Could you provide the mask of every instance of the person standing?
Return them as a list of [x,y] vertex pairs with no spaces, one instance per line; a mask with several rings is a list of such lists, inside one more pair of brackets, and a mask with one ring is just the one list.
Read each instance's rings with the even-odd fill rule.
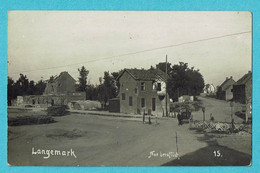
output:
[[179,111],[177,115],[178,123],[178,125],[182,125],[182,117],[180,111]]

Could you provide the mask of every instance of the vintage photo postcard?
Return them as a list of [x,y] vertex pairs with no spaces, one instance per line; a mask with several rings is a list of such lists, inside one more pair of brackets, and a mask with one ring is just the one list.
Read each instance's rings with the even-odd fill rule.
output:
[[13,166],[177,166],[250,166],[252,158],[252,13],[243,11],[217,12],[139,11],[8,11],[8,110],[8,165]]

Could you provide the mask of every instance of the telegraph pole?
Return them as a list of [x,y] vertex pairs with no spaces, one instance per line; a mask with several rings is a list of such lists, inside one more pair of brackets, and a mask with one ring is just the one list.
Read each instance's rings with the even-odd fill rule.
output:
[[165,104],[166,108],[165,106],[166,113],[166,117],[168,117],[168,113],[167,104],[167,82],[168,78],[167,75],[168,77],[167,69],[168,71],[167,66],[167,54],[166,57],[166,83],[165,81],[166,85],[166,96],[165,94],[166,102],[165,100],[166,106]]

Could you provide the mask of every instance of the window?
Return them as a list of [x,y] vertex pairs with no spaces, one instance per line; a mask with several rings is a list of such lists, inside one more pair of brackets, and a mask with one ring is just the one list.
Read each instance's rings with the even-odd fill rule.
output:
[[125,93],[122,93],[122,100],[125,100]]
[[133,106],[133,100],[132,96],[129,96],[129,106]]
[[152,111],[155,111],[156,109],[156,98],[152,98]]
[[158,83],[157,86],[157,91],[161,91],[161,83]]
[[153,88],[151,89],[156,90],[157,90],[157,86],[154,82],[152,86]]
[[137,94],[138,90],[139,89],[135,88],[135,94]]
[[142,98],[141,101],[141,107],[145,107],[145,98]]
[[145,83],[143,82],[141,82],[141,91],[144,91],[145,89]]

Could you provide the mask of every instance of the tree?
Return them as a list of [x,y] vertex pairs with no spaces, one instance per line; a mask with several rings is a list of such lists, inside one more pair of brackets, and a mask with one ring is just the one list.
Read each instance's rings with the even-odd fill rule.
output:
[[36,90],[34,81],[33,80],[29,82],[29,84],[28,88],[26,92],[26,94],[30,95],[34,95]]
[[11,105],[11,100],[15,99],[18,97],[16,96],[31,95],[42,95],[44,92],[46,85],[46,83],[42,80],[38,81],[35,85],[35,83],[32,79],[30,82],[26,75],[20,74],[20,75],[19,79],[15,82],[14,81],[11,77],[8,77],[8,90],[7,88],[8,94],[8,105]]
[[117,93],[116,92],[116,88],[115,84],[113,80],[113,77],[109,74],[110,73],[105,71],[104,73],[103,82],[102,84],[102,80],[100,80],[101,84],[99,85],[97,91],[98,89],[98,100],[102,102],[104,106],[106,106],[109,99],[116,97]]
[[79,73],[79,79],[78,77],[79,81],[79,84],[77,90],[80,91],[86,91],[87,85],[87,77],[89,73],[89,71],[84,68],[86,67],[82,66],[81,69],[78,69]]
[[98,93],[97,97],[100,102],[101,102],[102,108],[104,108],[106,104],[107,100],[105,91],[105,87],[103,83],[97,86],[97,93]]
[[120,90],[120,84],[118,80],[117,79],[119,75],[124,71],[122,70],[118,71],[120,72],[115,72],[111,73],[113,82],[115,87],[116,87],[116,94],[117,96]]
[[170,97],[171,98],[175,101],[177,101],[179,96],[186,95],[196,96],[201,93],[204,87],[204,81],[203,77],[199,71],[200,70],[195,70],[194,67],[189,68],[187,63],[180,62],[179,65],[173,65],[169,72],[169,78],[167,82],[167,91]]
[[37,82],[35,86],[35,90],[34,94],[37,95],[42,95],[44,92],[46,87],[46,83],[42,80],[41,80]]
[[20,74],[20,76],[18,80],[16,81],[17,95],[26,95],[28,93],[29,85],[29,80],[28,80],[26,75]]
[[8,105],[11,105],[11,100],[15,99],[17,96],[17,92],[16,85],[13,79],[9,77],[8,78],[7,90],[8,98]]
[[98,100],[98,86],[92,85],[94,84],[89,84],[88,86],[87,84],[86,95],[86,99],[89,100]]
[[[162,70],[164,72],[166,72],[166,62],[161,62],[157,64],[156,63],[156,68]],[[168,62],[167,65],[167,74],[170,72],[171,68],[171,63]],[[151,68],[152,70],[152,67]]]
[[104,83],[105,95],[105,106],[106,104],[109,98],[110,99],[116,97],[116,88],[113,78],[109,73],[110,72],[104,72],[104,81],[103,85]]

